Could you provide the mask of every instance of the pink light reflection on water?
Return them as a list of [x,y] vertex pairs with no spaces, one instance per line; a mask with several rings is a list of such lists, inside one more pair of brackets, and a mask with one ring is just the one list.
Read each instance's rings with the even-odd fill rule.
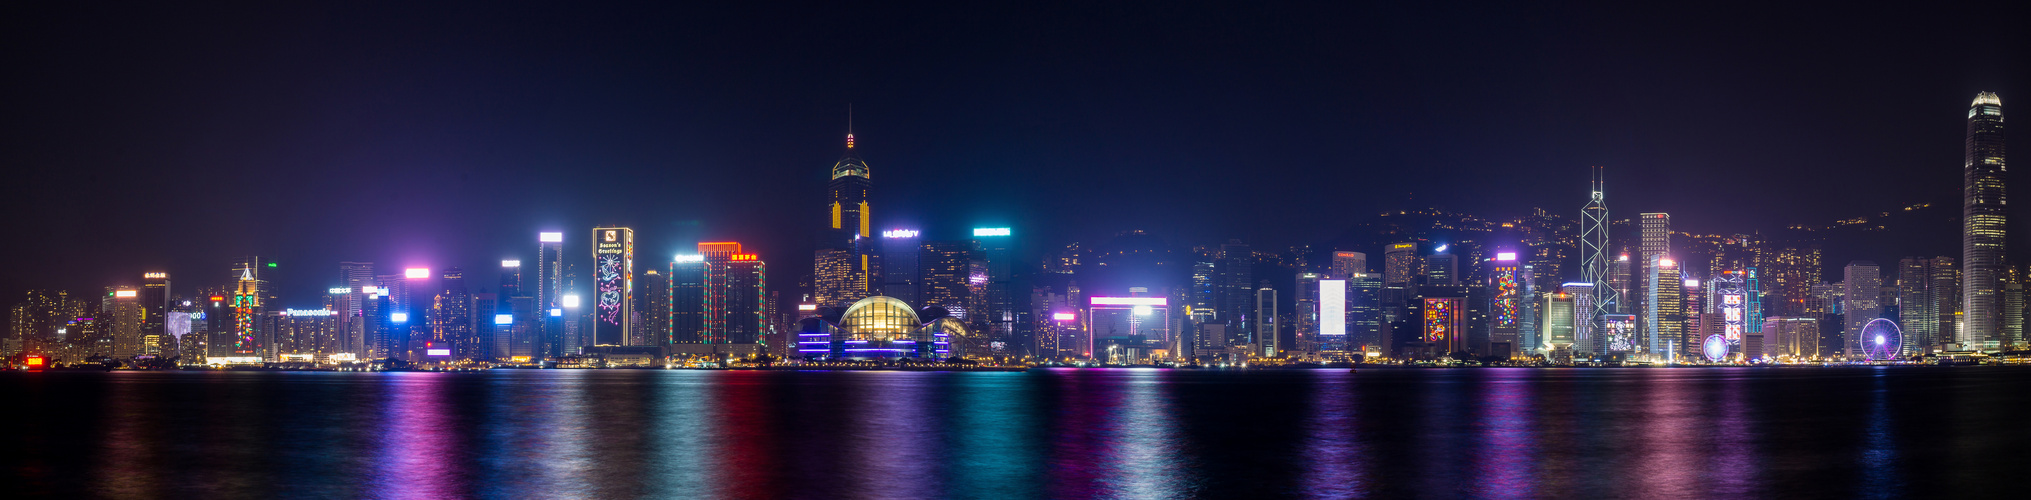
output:
[[1368,487],[1366,451],[1357,437],[1358,401],[1352,374],[1336,370],[1310,370],[1313,380],[1311,411],[1306,420],[1306,443],[1304,483],[1306,493],[1316,497],[1345,498],[1358,496]]
[[448,373],[387,373],[383,382],[390,390],[382,403],[380,421],[387,426],[378,438],[372,483],[377,488],[372,496],[377,498],[422,499],[454,498],[465,494],[456,486],[466,481],[454,464],[465,459],[457,454],[456,434],[451,417],[456,410],[446,404],[443,385],[449,383]]
[[900,498],[930,498],[938,496],[940,484],[931,465],[939,461],[933,440],[935,421],[924,408],[934,396],[922,380],[943,374],[914,372],[867,371],[840,374],[864,379],[873,396],[846,408],[844,445],[854,457],[850,469],[858,484],[845,490],[872,492]]
[[1046,491],[1049,498],[1185,498],[1185,467],[1181,466],[1180,444],[1169,396],[1164,395],[1160,371],[1148,370],[1064,369],[1058,379],[1062,411],[1051,425],[1054,441],[1050,454]]
[[1742,498],[1760,496],[1765,494],[1756,490],[1756,476],[1760,469],[1755,448],[1759,440],[1752,426],[1756,423],[1747,416],[1746,404],[1743,400],[1746,388],[1743,375],[1759,368],[1723,368],[1721,385],[1715,397],[1720,401],[1719,416],[1714,420],[1716,441],[1707,469],[1712,471],[1710,483],[1712,487],[1708,494],[1720,497]]
[[1478,476],[1470,483],[1480,497],[1528,497],[1536,494],[1538,476],[1535,470],[1537,451],[1534,394],[1532,387],[1534,372],[1527,368],[1489,368],[1483,370],[1484,377],[1476,384],[1482,392],[1477,398],[1479,413],[1472,424],[1480,439],[1479,450],[1471,458]]
[[1637,435],[1631,436],[1639,457],[1633,469],[1622,472],[1636,485],[1634,490],[1648,496],[1667,498],[1691,498],[1704,496],[1708,484],[1703,480],[1702,445],[1710,437],[1704,435],[1711,427],[1702,420],[1705,401],[1698,378],[1703,372],[1696,369],[1641,369],[1637,376],[1645,389],[1638,425]]

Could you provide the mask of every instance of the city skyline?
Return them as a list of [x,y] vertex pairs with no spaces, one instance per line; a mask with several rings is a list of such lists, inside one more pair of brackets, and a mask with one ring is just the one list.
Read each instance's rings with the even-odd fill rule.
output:
[[[1242,240],[1185,248],[1141,231],[1126,231],[1103,243],[1028,242],[1016,227],[975,227],[970,238],[924,239],[925,230],[874,223],[877,189],[849,131],[844,156],[829,169],[828,196],[816,221],[812,272],[771,290],[763,256],[732,241],[698,242],[694,253],[636,256],[634,228],[608,225],[590,228],[588,261],[576,263],[566,230],[536,233],[539,284],[533,294],[523,289],[520,254],[502,256],[497,290],[467,286],[464,267],[396,264],[404,273],[383,275],[373,262],[341,261],[319,309],[293,307],[278,291],[278,259],[248,256],[234,261],[232,293],[198,278],[194,296],[171,291],[173,272],[147,270],[143,287],[114,283],[99,303],[88,290],[70,298],[35,289],[16,307],[7,352],[89,354],[335,363],[374,359],[576,363],[580,354],[626,359],[705,355],[772,356],[806,362],[860,358],[869,352],[909,352],[976,359],[1041,361],[1090,358],[1106,364],[1244,362],[1257,358],[1306,362],[1473,356],[1491,360],[1688,362],[1700,354],[1713,361],[1765,359],[1779,355],[1766,344],[1764,318],[1806,317],[1828,324],[1807,356],[1878,360],[1944,351],[2011,350],[2025,346],[2023,274],[2005,258],[2003,103],[1996,93],[1981,92],[1967,113],[1965,211],[1963,268],[1954,272],[1949,257],[1905,257],[1889,276],[1872,260],[1849,261],[1839,282],[1825,282],[1825,228],[1794,226],[1792,237],[1675,232],[1670,213],[1646,212],[1618,220],[1603,167],[1592,167],[1588,195],[1576,218],[1543,211],[1507,221],[1434,211],[1385,213],[1351,244],[1254,249]],[[196,328],[206,308],[229,300],[234,309],[232,326]],[[1535,327],[1569,321],[1588,341],[1565,344]],[[180,332],[204,331],[200,348],[180,347],[163,320],[173,309]],[[1575,292],[1570,319],[1543,315]],[[1335,298],[1338,320],[1322,314],[1321,298]],[[1365,251],[1384,255],[1382,269],[1367,269]],[[1016,251],[1023,246],[1057,248],[1030,258]],[[1913,351],[1897,321],[1906,321],[1919,343]],[[1943,297],[1959,281],[1958,305]],[[1764,295],[1759,268],[1768,274],[1771,295]],[[1836,223],[1870,229],[1866,218]],[[1070,307],[1047,298],[1063,291]]]
[[[512,251],[527,232],[613,225],[637,228],[643,253],[672,253],[698,240],[739,240],[791,267],[808,246],[809,205],[787,199],[821,196],[812,165],[836,161],[848,105],[885,200],[875,214],[912,215],[897,225],[963,231],[971,227],[1019,227],[1039,241],[1090,241],[1136,228],[1179,242],[1215,244],[1232,237],[1270,248],[1332,240],[1356,219],[1387,209],[1439,208],[1499,218],[1570,209],[1576,167],[1607,165],[1622,211],[1678,213],[1673,223],[1695,232],[1750,231],[1858,217],[1916,203],[1950,204],[1953,179],[1913,171],[1949,168],[1961,156],[1957,108],[1975,91],[2024,96],[2010,30],[1962,30],[1952,9],[1901,14],[1909,29],[1864,37],[1832,26],[1881,19],[1875,14],[1772,10],[1829,21],[1804,25],[1752,23],[1728,37],[1696,30],[1726,13],[1593,12],[1552,6],[1457,12],[1400,6],[1372,12],[1308,7],[1227,10],[1015,11],[987,5],[896,16],[897,9],[820,6],[790,25],[748,8],[590,13],[567,7],[478,13],[478,28],[461,36],[414,30],[417,19],[278,8],[212,16],[177,10],[86,15],[57,6],[17,32],[57,47],[19,55],[26,78],[6,84],[29,100],[9,119],[11,162],[33,172],[5,202],[23,234],[106,243],[75,248],[24,246],[7,249],[10,260],[44,264],[0,277],[0,289],[88,287],[132,274],[100,263],[203,271],[221,254],[272,254],[286,264],[472,258],[467,268]],[[1870,66],[1811,56],[1839,43],[1870,48]],[[534,18],[578,18],[612,26],[598,33],[547,26]],[[255,27],[222,40],[190,35],[220,23]],[[1264,27],[1309,18],[1291,32],[1324,32],[1321,44]],[[1235,207],[1265,204],[1295,215],[1257,220]],[[158,205],[190,223],[123,216]],[[1103,36],[1128,23],[1147,46]],[[1063,38],[1028,30],[1040,18],[1055,19]],[[111,72],[138,65],[163,68],[140,80]],[[1333,19],[1380,23],[1372,30],[1336,30]],[[957,20],[965,32],[923,28],[925,20]],[[650,20],[714,20],[683,31]],[[1435,187],[1418,172],[1461,172]],[[1799,194],[1795,186],[1838,188],[1838,194]],[[1152,54],[1128,62],[1107,47]],[[1918,250],[1855,257],[1887,261]],[[234,223],[196,219],[233,212]],[[782,63],[749,71],[753,59]],[[287,284],[299,296],[319,286]]]

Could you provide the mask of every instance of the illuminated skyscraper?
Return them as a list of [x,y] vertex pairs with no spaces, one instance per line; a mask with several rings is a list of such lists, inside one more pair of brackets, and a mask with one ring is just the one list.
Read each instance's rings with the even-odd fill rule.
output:
[[1368,272],[1366,254],[1361,252],[1345,251],[1335,251],[1328,271],[1324,277],[1328,279],[1349,279],[1355,275]]
[[1963,241],[1963,301],[1965,324],[1957,339],[1964,349],[2008,347],[2002,345],[2002,277],[2004,266],[2006,226],[2005,159],[2004,119],[1999,95],[1983,91],[1975,97],[1968,111],[1964,165]]
[[[473,297],[464,282],[462,269],[452,266],[441,273],[436,293],[432,295],[426,316],[429,322],[430,339],[427,343],[438,348],[452,349],[451,355],[456,359],[480,359],[486,347],[481,343],[474,324]],[[494,316],[490,314],[485,317],[490,320]]]
[[821,306],[844,307],[871,296],[871,285],[880,284],[880,277],[869,276],[878,264],[874,259],[870,206],[871,174],[868,165],[858,157],[850,116],[845,155],[832,167],[827,189],[827,227],[821,232],[814,258],[814,296]]
[[678,255],[671,264],[667,282],[669,287],[671,335],[668,342],[675,344],[704,344],[709,343],[705,335],[704,322],[706,262],[703,254],[691,255]]
[[1424,285],[1436,287],[1447,287],[1458,286],[1462,284],[1460,274],[1459,257],[1452,253],[1447,253],[1447,245],[1440,245],[1436,250],[1435,254],[1424,257],[1423,273]]
[[257,260],[251,259],[243,264],[231,298],[234,322],[232,326],[231,348],[226,355],[236,357],[267,357],[258,341],[258,318],[263,312],[263,301],[260,295],[260,282],[255,272]]
[[634,272],[633,263],[633,230],[625,227],[602,227],[593,229],[593,292],[593,329],[589,344],[610,346],[629,345],[633,323]]
[[111,319],[111,328],[113,344],[112,357],[124,359],[142,354],[142,307],[139,297],[139,291],[130,286],[108,288],[105,312]]
[[1277,290],[1266,286],[1256,290],[1254,330],[1255,342],[1258,348],[1257,354],[1264,357],[1279,358],[1286,356],[1285,347],[1279,339]]
[[540,357],[559,357],[568,349],[564,344],[564,322],[561,315],[563,306],[561,299],[563,287],[564,259],[563,248],[564,234],[560,232],[539,232],[539,242],[533,288],[536,308],[543,317],[536,347]]
[[1513,357],[1535,348],[1524,328],[1535,304],[1532,298],[1535,294],[1530,266],[1522,265],[1515,252],[1501,251],[1487,263],[1487,288],[1489,292],[1489,345],[1480,349],[1483,354],[1494,356]]
[[1860,343],[1863,328],[1871,321],[1882,316],[1879,300],[1881,285],[1880,268],[1872,261],[1853,261],[1844,268],[1843,297],[1840,309],[1844,322],[1842,342],[1843,355],[1849,358],[1861,358],[1865,350]]
[[630,345],[647,346],[663,345],[670,342],[670,333],[671,289],[668,279],[670,275],[651,269],[646,269],[642,278],[642,286],[637,289],[637,306],[635,310],[638,320],[630,341]]
[[1570,357],[1575,340],[1574,307],[1573,296],[1563,292],[1546,294],[1542,310],[1543,314],[1541,323],[1543,330],[1544,345],[1540,348],[1550,351],[1547,357],[1558,358]]
[[1580,247],[1581,252],[1583,281],[1593,284],[1592,310],[1586,312],[1588,325],[1596,324],[1601,315],[1617,311],[1621,301],[1621,290],[1615,287],[1611,280],[1610,260],[1616,258],[1609,249],[1609,212],[1605,204],[1604,168],[1595,165],[1591,171],[1590,201],[1582,208]]
[[1422,262],[1417,255],[1418,245],[1415,241],[1390,244],[1385,251],[1382,276],[1383,288],[1383,299],[1385,307],[1399,309],[1415,292],[1417,278],[1423,274]]
[[52,290],[29,290],[22,302],[16,304],[12,312],[10,337],[21,342],[21,353],[54,354],[58,349],[56,330],[75,317],[70,314],[72,300],[67,292]]
[[1036,352],[1018,313],[1027,308],[1027,294],[1018,294],[1014,285],[1015,275],[1014,241],[1009,227],[993,228],[973,228],[974,242],[985,262],[986,280],[980,288],[984,292],[979,301],[981,309],[974,319],[986,327],[984,331],[992,346],[1002,346],[996,354],[1030,354]]
[[1696,353],[1682,352],[1676,344],[1683,338],[1684,316],[1682,275],[1676,261],[1668,255],[1656,255],[1645,267],[1651,270],[1647,279],[1648,291],[1645,304],[1643,329],[1647,332],[1643,349],[1655,360],[1668,361],[1683,358],[1688,359]]
[[1592,354],[1606,352],[1605,338],[1595,324],[1591,323],[1595,309],[1592,305],[1594,285],[1590,281],[1561,284],[1557,292],[1566,294],[1573,303],[1571,311],[1576,316],[1569,321],[1573,328],[1573,349],[1575,353]]
[[1916,353],[1930,352],[1935,348],[1952,340],[1950,333],[1958,296],[1962,291],[1957,280],[1958,274],[1953,258],[1941,256],[1932,258],[1905,258],[1900,261],[1897,279],[1899,313],[1902,330],[1906,336],[1905,342],[1910,351]]
[[881,290],[881,294],[901,300],[912,307],[923,307],[919,295],[922,283],[920,276],[920,265],[921,241],[919,231],[910,229],[894,229],[881,232],[882,268],[883,276]]
[[972,240],[956,241],[934,241],[924,242],[921,247],[919,276],[923,279],[920,310],[931,307],[941,307],[947,310],[951,316],[963,320],[970,320],[971,285],[972,263],[976,258],[977,248]]
[[729,242],[700,243],[699,248],[704,260],[702,339],[707,343],[747,346],[742,352],[761,352],[772,329],[769,313],[765,263],[756,255],[743,252],[739,243]]
[[167,335],[167,319],[171,296],[169,274],[162,272],[148,272],[143,274],[143,286],[139,292],[141,349],[141,354],[169,357],[176,356],[173,351],[167,350],[175,339]]

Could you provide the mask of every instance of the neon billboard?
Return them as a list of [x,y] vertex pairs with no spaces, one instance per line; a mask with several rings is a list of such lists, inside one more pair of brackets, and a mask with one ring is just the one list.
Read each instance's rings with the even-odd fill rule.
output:
[[1460,327],[1463,314],[1460,306],[1461,298],[1424,298],[1424,320],[1423,341],[1431,343],[1446,343],[1454,341],[1462,332]]
[[1319,280],[1319,331],[1320,335],[1346,336],[1346,280],[1332,279]]
[[1605,343],[1607,351],[1633,351],[1635,346],[1636,316],[1627,314],[1611,314],[1602,316],[1603,320],[1603,330],[1602,334],[1605,338]]
[[594,254],[593,285],[595,289],[593,338],[595,343],[617,345],[625,343],[630,326],[633,269],[632,264],[632,230],[628,228],[595,228],[593,232]]
[[1506,327],[1516,326],[1520,315],[1519,310],[1520,284],[1518,278],[1518,268],[1512,265],[1499,267],[1495,269],[1490,279],[1493,290],[1493,316],[1497,326]]
[[1093,305],[1162,306],[1167,306],[1167,298],[1161,297],[1090,297],[1090,304]]

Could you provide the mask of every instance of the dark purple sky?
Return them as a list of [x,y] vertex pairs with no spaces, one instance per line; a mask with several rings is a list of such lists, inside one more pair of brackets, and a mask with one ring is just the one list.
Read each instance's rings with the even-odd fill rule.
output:
[[1311,242],[1339,234],[1354,218],[1413,202],[1501,217],[1539,206],[1577,214],[1590,164],[1611,167],[1611,207],[1621,213],[1669,211],[1680,228],[1745,232],[1893,209],[1910,201],[1957,201],[1965,108],[1977,90],[1999,91],[2007,104],[2027,101],[2027,19],[2007,8],[1929,3],[1896,7],[1611,3],[1598,6],[1258,6],[1251,3],[1159,2],[1114,5],[963,2],[788,5],[659,3],[640,7],[342,2],[320,5],[11,5],[0,19],[7,42],[4,205],[11,221],[0,293],[40,287],[88,290],[168,269],[182,288],[223,282],[232,256],[256,253],[280,259],[284,289],[307,295],[330,284],[339,260],[490,269],[500,257],[530,258],[538,229],[567,229],[576,244],[595,223],[633,225],[646,263],[703,239],[749,241],[788,283],[810,266],[805,244],[819,219],[825,171],[839,156],[848,102],[874,178],[876,219],[954,238],[973,225],[1009,225],[1037,248],[1143,227],[1185,244],[1239,237],[1265,247]]

